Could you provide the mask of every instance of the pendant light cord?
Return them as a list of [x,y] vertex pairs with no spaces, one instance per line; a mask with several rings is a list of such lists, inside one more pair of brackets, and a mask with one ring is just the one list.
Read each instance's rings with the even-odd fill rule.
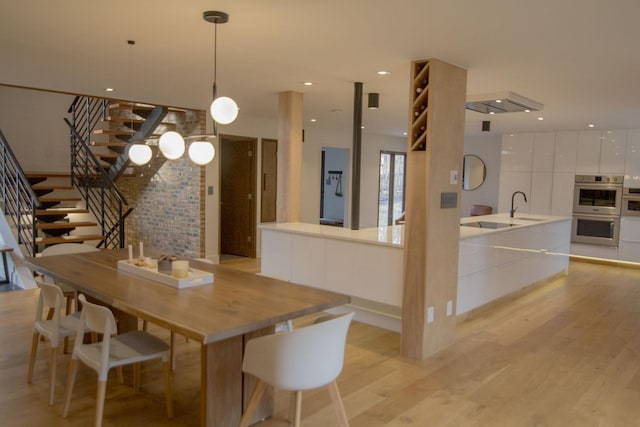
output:
[[216,85],[217,77],[217,23],[215,23],[214,26],[214,69],[213,90],[213,100],[217,99],[216,98],[217,93],[217,83]]

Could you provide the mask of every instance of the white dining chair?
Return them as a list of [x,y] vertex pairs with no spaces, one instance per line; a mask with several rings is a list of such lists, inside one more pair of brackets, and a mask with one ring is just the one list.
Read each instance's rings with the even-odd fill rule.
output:
[[301,415],[301,391],[327,386],[340,427],[348,427],[348,421],[336,382],[336,378],[342,372],[347,332],[354,313],[348,313],[315,324],[288,332],[258,337],[247,342],[243,363],[243,371],[254,376],[258,379],[239,425],[243,427],[248,426],[268,385],[294,392],[295,405],[294,426],[299,427]]
[[[40,256],[48,256],[77,253],[94,252],[100,250],[97,248],[88,244],[68,243],[61,243],[56,245],[48,246],[39,253]],[[66,314],[70,314],[72,310],[72,303],[76,295],[75,288],[64,281],[56,279],[55,278],[54,283],[61,288],[66,300]],[[76,310],[78,309],[76,300]]]
[[[54,400],[57,359],[58,347],[67,337],[76,336],[80,319],[78,314],[66,315],[62,315],[62,308],[64,300],[64,296],[62,291],[58,286],[46,283],[37,278],[36,281],[40,289],[30,355],[27,382],[32,384],[34,366],[39,342],[41,337],[50,341],[49,394],[49,404],[53,406]],[[45,317],[42,312],[47,308],[49,315]]]
[[[81,361],[98,373],[98,385],[96,403],[95,426],[100,427],[102,423],[108,373],[111,368],[134,364],[134,390],[138,392],[139,382],[139,363],[155,359],[161,359],[163,363],[167,416],[173,418],[173,410],[170,363],[170,348],[165,342],[154,336],[142,331],[132,331],[117,335],[115,318],[108,308],[87,302],[85,296],[80,294],[78,298],[82,304],[82,312],[72,355],[67,384],[63,418],[68,415],[70,403],[79,361]],[[83,344],[83,330],[85,326],[90,330],[103,335],[102,341],[97,343]]]

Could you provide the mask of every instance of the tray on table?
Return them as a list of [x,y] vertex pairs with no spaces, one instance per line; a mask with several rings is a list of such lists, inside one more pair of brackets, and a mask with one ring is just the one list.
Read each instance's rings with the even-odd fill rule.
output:
[[143,266],[138,266],[129,262],[129,260],[119,260],[117,264],[119,270],[120,270],[146,278],[171,287],[179,289],[213,283],[214,280],[213,273],[196,269],[190,267],[189,270],[188,277],[184,278],[178,278],[174,277],[170,274],[159,272],[155,269]]

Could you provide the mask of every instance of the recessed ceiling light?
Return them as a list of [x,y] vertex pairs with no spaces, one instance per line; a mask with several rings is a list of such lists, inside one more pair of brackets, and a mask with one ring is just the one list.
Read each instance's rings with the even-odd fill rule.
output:
[[365,126],[361,126],[361,129],[365,129]]
[[104,89],[106,90],[104,91],[108,92],[112,92],[116,89],[112,88],[109,87]]
[[312,86],[313,84],[314,83],[310,81],[307,81],[303,82],[303,85],[308,86]]
[[494,115],[496,113],[492,111],[488,113],[491,115]]
[[380,75],[390,75],[391,73],[390,71],[382,70],[381,71],[377,71],[377,74]]
[[500,99],[496,99],[496,101],[494,102],[498,103],[502,103],[502,100]]
[[527,109],[525,109],[524,112],[528,113],[532,110]]
[[593,128],[596,126],[593,124],[589,124],[588,126],[589,128]]
[[318,120],[314,118],[313,118],[309,120],[311,121],[309,122],[315,122]]
[[538,117],[539,122],[540,121],[544,120],[544,118],[542,117]]
[[405,131],[404,133],[403,131],[403,135],[406,136],[409,134]]

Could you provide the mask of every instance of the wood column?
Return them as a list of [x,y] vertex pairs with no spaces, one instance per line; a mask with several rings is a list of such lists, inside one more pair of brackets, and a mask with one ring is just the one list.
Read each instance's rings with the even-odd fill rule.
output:
[[[403,305],[401,351],[403,355],[417,359],[423,359],[449,345],[455,340],[460,208],[459,200],[461,188],[460,183],[451,183],[451,171],[461,171],[463,155],[466,84],[466,70],[435,59],[412,62],[411,74],[410,130],[407,154],[406,202],[406,219],[404,235]],[[430,311],[433,318],[429,319]]]
[[301,209],[302,157],[302,130],[303,110],[302,93],[291,91],[279,93],[278,136],[278,143],[277,162],[278,166],[277,181],[277,211],[276,218],[277,222],[299,222]]

